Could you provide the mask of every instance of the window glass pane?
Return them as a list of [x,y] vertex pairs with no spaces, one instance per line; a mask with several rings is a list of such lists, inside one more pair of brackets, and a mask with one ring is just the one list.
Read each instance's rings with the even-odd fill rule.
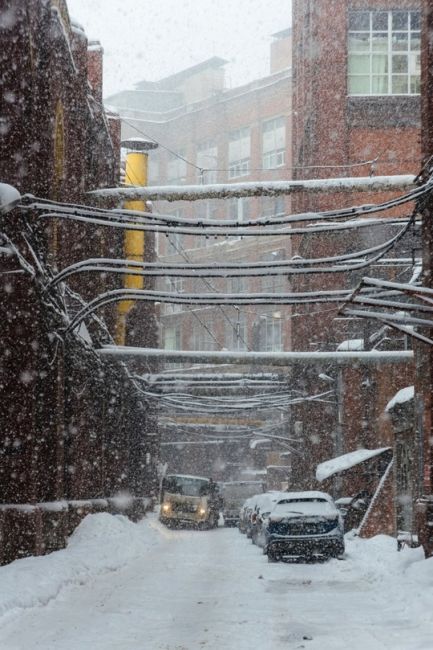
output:
[[372,70],[373,74],[384,74],[388,72],[388,56],[383,54],[378,55],[372,55]]
[[392,26],[393,30],[407,31],[409,23],[409,15],[407,11],[392,11]]
[[372,94],[388,94],[388,76],[373,76],[372,81]]
[[413,51],[419,51],[421,47],[421,36],[419,32],[415,32],[411,34],[410,45],[410,49]]
[[355,51],[359,52],[368,51],[370,50],[370,37],[369,33],[350,33],[348,42],[349,52]]
[[348,65],[349,73],[369,74],[370,70],[370,55],[351,55],[349,59]]
[[372,27],[373,31],[379,31],[388,29],[388,12],[372,12]]
[[369,76],[350,76],[349,79],[349,94],[361,94],[365,95],[370,94],[370,80]]
[[410,86],[410,92],[413,94],[419,94],[420,92],[420,78],[418,77],[411,77]]
[[410,12],[411,29],[416,30],[420,30],[421,26],[421,15],[419,11]]
[[408,49],[408,35],[405,33],[393,33],[392,40],[392,49],[395,51],[407,51]]
[[395,73],[407,73],[408,71],[408,57],[405,55],[394,55],[392,58],[392,72]]
[[350,12],[349,17],[349,30],[352,31],[360,30],[363,31],[369,31],[370,27],[370,12],[366,11],[367,12]]
[[393,75],[392,80],[392,94],[408,94],[408,75]]
[[421,55],[419,54],[411,54],[409,57],[409,70],[412,75],[416,75],[420,76],[421,72]]
[[388,52],[388,36],[386,32],[373,34],[372,39],[372,50],[378,52],[378,51],[383,52]]

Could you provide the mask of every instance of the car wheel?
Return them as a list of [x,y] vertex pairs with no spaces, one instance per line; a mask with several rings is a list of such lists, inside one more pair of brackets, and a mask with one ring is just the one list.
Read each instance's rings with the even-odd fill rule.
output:
[[207,525],[209,529],[215,528],[217,525],[218,520],[214,514],[211,514],[208,519]]
[[267,551],[269,552],[267,553],[268,559],[268,563],[274,563],[278,562],[280,558],[272,552]]

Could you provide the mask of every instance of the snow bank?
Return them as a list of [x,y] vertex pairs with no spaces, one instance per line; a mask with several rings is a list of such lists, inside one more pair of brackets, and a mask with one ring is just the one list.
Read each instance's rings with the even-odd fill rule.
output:
[[[418,582],[418,574],[424,574],[426,570],[428,562],[424,560],[424,553],[421,547],[413,549],[408,547],[397,553],[397,543],[395,538],[385,535],[378,535],[370,539],[365,539],[354,536],[350,533],[346,537],[346,547],[348,558],[354,565],[364,579],[370,582],[396,581],[402,584],[404,575],[408,581],[412,577],[414,582]],[[433,562],[428,576],[425,581],[433,587]]]
[[145,550],[155,542],[154,531],[148,527],[144,528],[142,524],[134,524],[124,516],[100,513],[86,516],[70,538],[66,549],[41,557],[31,557],[22,559],[0,568],[0,616],[18,608],[26,608],[44,605],[57,596],[64,587],[71,584],[84,584],[97,575],[116,570],[127,564],[131,560],[142,555]]

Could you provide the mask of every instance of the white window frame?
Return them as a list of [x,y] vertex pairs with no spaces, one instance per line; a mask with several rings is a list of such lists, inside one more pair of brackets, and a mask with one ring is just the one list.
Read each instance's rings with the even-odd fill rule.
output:
[[[395,10],[355,11],[351,14],[360,13],[369,14],[369,29],[348,29],[348,75],[347,79],[349,96],[398,96],[419,95],[420,74],[417,69],[420,58],[420,49],[412,49],[412,43],[416,38],[420,39],[420,29],[412,29],[411,23],[413,14],[418,14],[418,11],[413,10],[393,9]],[[407,12],[407,28],[393,30],[392,15],[397,12]],[[355,57],[368,57],[369,63],[368,71],[357,72],[351,71],[351,63],[355,63]],[[351,81],[368,77],[369,83],[369,92],[356,92],[351,89]],[[387,14],[387,29],[373,29],[373,17],[379,13]],[[378,57],[386,53],[387,70],[383,71],[381,74],[374,69],[374,55]],[[368,49],[352,47],[351,42],[355,34],[368,38]],[[407,72],[394,72],[394,63],[395,57],[407,57]],[[387,50],[382,50],[374,48],[375,41],[374,36],[379,34],[386,35],[387,41]],[[402,79],[407,76],[406,92],[393,92],[393,80]],[[394,39],[407,33],[407,45],[405,49],[396,49],[394,45]],[[376,92],[374,86],[375,80],[386,79],[386,92]],[[418,87],[417,92],[413,91],[412,82]]]
[[179,323],[171,325],[164,325],[163,332],[163,348],[166,350],[181,350],[182,348],[181,333],[182,335],[181,327]]
[[272,314],[264,314],[260,317],[262,322],[261,333],[262,342],[261,350],[268,352],[277,352],[283,350],[283,320],[281,316],[276,317]]

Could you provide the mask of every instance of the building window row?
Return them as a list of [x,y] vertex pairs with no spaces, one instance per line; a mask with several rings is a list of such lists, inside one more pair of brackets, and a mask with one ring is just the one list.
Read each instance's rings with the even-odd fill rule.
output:
[[[253,325],[252,336],[252,345],[258,350],[270,352],[283,351],[283,326],[284,320],[279,312],[259,315]],[[249,348],[248,323],[247,313],[240,311],[230,319],[226,321],[225,330],[223,334],[224,341],[219,342],[229,350],[234,351],[243,351]],[[191,349],[202,351],[211,351],[216,349],[218,338],[214,336],[215,328],[215,323],[212,317],[200,318],[200,322],[195,322],[192,326],[190,343]],[[168,324],[163,327],[163,349],[182,350],[182,324],[178,323]]]
[[393,11],[354,11],[349,13],[348,53],[348,95],[412,95],[420,93],[420,50],[421,46],[420,11],[391,10]]

